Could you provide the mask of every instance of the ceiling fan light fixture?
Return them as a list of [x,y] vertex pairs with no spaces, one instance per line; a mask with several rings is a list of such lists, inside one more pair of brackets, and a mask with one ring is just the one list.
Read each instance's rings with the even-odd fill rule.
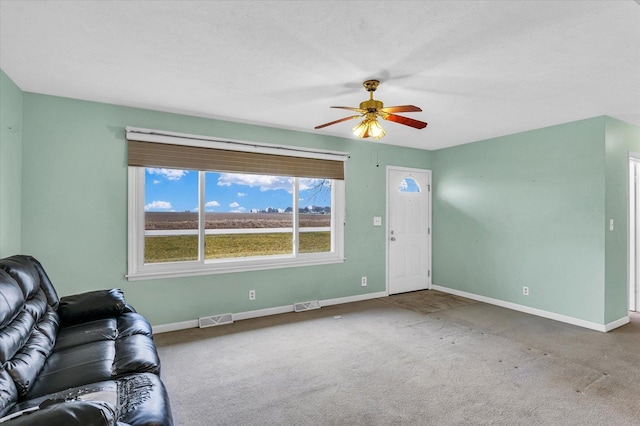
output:
[[367,117],[365,119],[352,129],[353,134],[360,138],[369,138],[380,139],[385,136],[386,133],[375,117]]
[[381,139],[386,133],[378,121],[378,116],[385,120],[412,127],[418,129],[422,129],[426,127],[428,123],[395,114],[399,112],[422,112],[420,108],[413,105],[404,105],[385,107],[383,102],[373,99],[373,93],[377,88],[379,84],[379,80],[367,80],[363,84],[369,95],[369,99],[360,103],[359,108],[344,106],[330,106],[334,108],[344,109],[357,112],[360,115],[354,115],[336,120],[313,127],[319,129],[332,125],[355,119],[365,118],[361,122],[352,129],[353,134],[361,139],[368,138]]

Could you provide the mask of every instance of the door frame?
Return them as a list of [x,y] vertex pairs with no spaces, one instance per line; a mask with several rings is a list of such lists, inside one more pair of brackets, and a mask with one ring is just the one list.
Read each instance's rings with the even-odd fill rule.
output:
[[427,289],[431,289],[433,273],[432,266],[432,238],[433,234],[432,219],[432,170],[428,169],[413,168],[398,166],[386,165],[386,187],[385,192],[386,202],[385,249],[386,247],[385,272],[385,277],[386,293],[389,297],[389,272],[390,220],[390,181],[389,176],[391,170],[409,172],[426,173],[428,177],[428,229],[429,227],[428,250],[429,256],[427,260],[429,273]]
[[638,302],[638,269],[640,266],[637,261],[638,256],[637,251],[639,248],[640,241],[636,241],[637,230],[640,225],[636,219],[639,216],[637,210],[640,203],[640,200],[636,200],[636,177],[640,168],[640,153],[628,152],[628,233],[628,284],[628,308],[631,312],[640,310],[640,305]]

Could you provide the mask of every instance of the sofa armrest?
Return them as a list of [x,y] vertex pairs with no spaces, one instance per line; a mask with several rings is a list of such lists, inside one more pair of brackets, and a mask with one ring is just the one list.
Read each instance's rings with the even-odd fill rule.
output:
[[114,288],[116,289],[94,291],[67,296],[61,298],[57,312],[60,316],[61,326],[67,326],[76,324],[119,315],[123,313],[132,311],[131,307],[126,303],[122,289]]

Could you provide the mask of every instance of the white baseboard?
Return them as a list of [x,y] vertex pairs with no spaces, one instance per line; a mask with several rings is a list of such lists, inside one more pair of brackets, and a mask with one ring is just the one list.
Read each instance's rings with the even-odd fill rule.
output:
[[152,327],[153,334],[157,334],[175,331],[191,328],[196,328],[200,325],[197,319],[195,320],[190,320],[181,322],[165,324],[153,326]]
[[630,322],[630,317],[626,316],[607,324],[600,324],[572,317],[543,310],[487,297],[450,288],[437,285],[432,285],[432,289],[456,295],[470,299],[526,313],[590,329],[603,332],[607,332]]
[[328,299],[320,301],[321,307],[335,305],[339,304],[356,302],[361,301],[373,299],[382,297],[386,297],[389,295],[385,290],[384,292],[370,293],[363,294],[332,299]]
[[294,310],[293,305],[285,305],[285,306],[269,308],[259,310],[249,311],[238,313],[234,313],[232,316],[234,321],[260,317],[279,314],[291,312]]
[[619,319],[609,323],[604,326],[606,332],[610,331],[614,329],[629,323],[630,321],[630,316],[627,315]]
[[[294,311],[293,304],[283,306],[243,312],[237,313],[233,313],[232,317],[234,321],[292,312]],[[384,297],[388,296],[387,292],[378,292],[374,293],[368,293],[364,294],[324,300],[319,301],[321,307],[354,302]],[[153,333],[157,334],[191,328],[197,328],[199,324],[197,319],[174,323],[158,325],[152,327]]]

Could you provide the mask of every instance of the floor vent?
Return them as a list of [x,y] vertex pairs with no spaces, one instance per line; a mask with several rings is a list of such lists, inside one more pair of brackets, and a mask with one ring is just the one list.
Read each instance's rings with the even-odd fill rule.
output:
[[232,313],[216,315],[215,316],[201,317],[198,319],[199,323],[199,327],[202,328],[221,325],[233,323]]
[[317,301],[302,302],[296,303],[294,305],[294,311],[296,312],[300,312],[309,310],[320,309],[321,307],[319,301],[315,300]]

